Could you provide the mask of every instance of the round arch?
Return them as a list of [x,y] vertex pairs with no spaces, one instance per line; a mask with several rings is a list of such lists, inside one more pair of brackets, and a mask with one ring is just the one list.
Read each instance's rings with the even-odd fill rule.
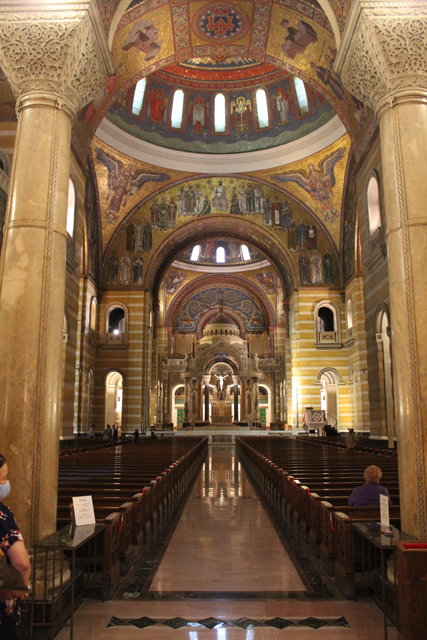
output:
[[281,281],[285,297],[289,296],[298,280],[296,269],[295,265],[286,247],[272,232],[253,222],[245,219],[241,220],[228,215],[224,216],[209,216],[202,221],[194,220],[185,223],[175,230],[160,243],[151,257],[146,269],[143,286],[147,290],[151,292],[153,298],[157,298],[161,281],[167,269],[173,261],[175,257],[184,247],[193,242],[198,242],[217,235],[229,235],[239,241],[248,242],[263,252],[275,266]]
[[315,381],[316,386],[321,386],[321,380],[323,375],[330,376],[334,376],[336,381],[339,385],[345,385],[344,379],[341,373],[336,368],[330,367],[326,367],[321,369],[318,374]]
[[[256,286],[243,277],[232,274],[213,275],[209,274],[196,279],[183,287],[174,298],[168,310],[165,320],[165,326],[174,326],[180,310],[185,302],[197,292],[213,288],[211,287],[231,286],[249,293],[259,303],[270,326],[276,324],[276,315],[270,302],[266,295]],[[225,306],[226,313],[234,317],[239,324],[239,329],[242,322],[244,323],[243,316]],[[207,316],[212,315],[217,307],[213,307],[202,314],[203,319]],[[199,326],[199,319],[197,325],[199,329],[200,337],[202,329]]]

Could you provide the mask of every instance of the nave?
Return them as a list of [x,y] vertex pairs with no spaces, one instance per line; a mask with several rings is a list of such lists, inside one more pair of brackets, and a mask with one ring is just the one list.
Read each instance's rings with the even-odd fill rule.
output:
[[[120,598],[105,603],[85,601],[75,616],[74,640],[109,640],[122,639],[159,640],[175,638],[179,640],[271,640],[293,638],[300,640],[368,640],[382,637],[382,614],[371,601],[349,602],[338,596],[331,582],[313,559],[308,556],[297,538],[276,525],[267,512],[232,445],[210,445],[208,454],[173,533],[156,559],[151,554],[152,571],[147,575],[147,565],[138,568]],[[64,629],[58,638],[64,640],[69,637],[69,631]],[[395,629],[389,627],[389,639],[396,640]]]

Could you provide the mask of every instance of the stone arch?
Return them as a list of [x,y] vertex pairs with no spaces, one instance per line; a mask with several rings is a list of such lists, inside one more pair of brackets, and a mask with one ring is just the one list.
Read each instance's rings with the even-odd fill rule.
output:
[[[232,285],[244,289],[254,297],[260,305],[270,326],[276,324],[276,315],[270,302],[267,297],[258,287],[241,276],[229,274],[215,275],[208,274],[194,280],[182,288],[174,298],[168,310],[165,321],[165,326],[174,326],[180,310],[185,301],[197,292],[205,289],[209,289],[213,286],[218,287],[222,285]],[[243,318],[240,314],[235,316],[239,323],[239,327]],[[232,310],[226,307],[226,313],[233,316]],[[214,307],[207,312],[210,316],[214,311]]]
[[207,367],[217,363],[213,361],[217,353],[219,348],[227,348],[227,356],[222,356],[218,361],[224,360],[234,368],[237,375],[242,365],[241,358],[243,353],[227,343],[223,343],[219,341],[208,350],[201,358],[201,369],[207,374]]
[[206,216],[203,221],[196,220],[185,223],[175,230],[160,243],[151,257],[146,269],[144,281],[144,288],[150,291],[154,298],[157,298],[159,287],[165,272],[173,261],[177,253],[190,243],[203,240],[218,235],[229,235],[240,241],[248,242],[263,252],[275,266],[281,281],[285,297],[289,296],[298,279],[295,265],[287,249],[274,233],[251,221],[244,219],[236,219],[229,215],[219,216]]
[[338,385],[345,385],[345,382],[343,378],[341,373],[336,368],[332,367],[324,367],[324,368],[320,370],[315,381],[315,386],[320,386],[321,384],[321,379],[323,375],[332,374],[334,375]]

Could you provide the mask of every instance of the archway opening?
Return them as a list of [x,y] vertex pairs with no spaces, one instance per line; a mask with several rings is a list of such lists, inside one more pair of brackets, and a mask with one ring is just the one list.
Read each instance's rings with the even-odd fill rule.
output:
[[108,423],[113,427],[116,425],[121,428],[122,420],[123,398],[123,377],[118,371],[112,371],[106,376],[105,385],[105,427]]
[[321,409],[325,410],[327,419],[329,425],[338,429],[339,427],[339,410],[338,381],[335,372],[331,371],[326,371],[322,373],[320,381],[321,385],[320,396],[321,394]]

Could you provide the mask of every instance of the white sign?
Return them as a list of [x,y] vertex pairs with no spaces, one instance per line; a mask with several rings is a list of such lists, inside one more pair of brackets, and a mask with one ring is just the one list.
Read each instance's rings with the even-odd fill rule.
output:
[[389,514],[389,500],[388,496],[380,494],[380,504],[381,526],[382,528],[387,529],[390,527]]
[[73,504],[75,522],[76,526],[80,526],[84,525],[95,524],[95,517],[93,505],[92,496],[81,496],[72,498]]

